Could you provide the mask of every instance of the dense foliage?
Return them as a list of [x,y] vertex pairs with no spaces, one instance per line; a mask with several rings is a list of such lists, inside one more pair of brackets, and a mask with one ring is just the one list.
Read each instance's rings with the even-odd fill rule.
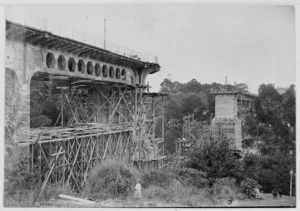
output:
[[240,187],[241,187],[241,191],[246,194],[249,199],[252,195],[252,192],[254,188],[261,188],[261,187],[256,180],[255,180],[251,178],[246,178],[246,179],[242,181]]
[[56,105],[60,102],[60,94],[56,94],[52,93],[55,88],[59,85],[53,81],[54,82],[48,83],[50,82],[31,80],[30,99],[30,127],[32,128],[41,127],[54,126],[60,112]]
[[145,188],[146,188],[152,185],[155,186],[159,187],[164,188],[168,187],[172,182],[172,181],[175,177],[174,176],[171,172],[163,170],[159,170],[157,171],[151,171],[153,172],[143,174],[141,178],[141,185]]
[[216,180],[212,187],[212,193],[214,198],[218,200],[223,199],[228,199],[233,200],[237,190],[236,186],[237,186],[235,178],[227,177],[222,177],[224,178],[220,178],[216,179]]
[[99,166],[94,167],[89,176],[84,190],[85,194],[89,197],[93,199],[102,199],[100,200],[111,198],[125,198],[133,193],[137,178],[138,178],[138,171],[131,166],[127,165],[124,163],[112,160],[102,162]]
[[207,178],[206,180],[207,174],[205,173],[192,168],[177,168],[173,170],[175,177],[181,184],[188,186],[193,186],[198,188],[202,188],[207,187],[209,182]]
[[217,178],[230,177],[236,178],[239,181],[241,181],[243,172],[242,165],[241,161],[232,153],[231,148],[232,144],[230,140],[226,139],[216,140],[211,137],[211,140],[202,144],[201,146],[192,148],[189,153],[189,159],[186,164],[187,167],[193,168],[206,173],[211,186],[215,182]]
[[[275,189],[281,189],[284,194],[289,194],[290,170],[296,171],[295,165],[296,161],[295,157],[296,127],[295,86],[291,85],[284,94],[279,94],[273,84],[261,84],[258,90],[258,95],[254,96],[255,115],[244,118],[242,127],[243,135],[253,138],[249,141],[243,141],[244,147],[255,146],[257,154],[247,153],[241,162],[236,160],[232,154],[227,151],[226,141],[222,144],[218,145],[212,138],[212,143],[207,143],[201,148],[194,148],[190,155],[190,161],[187,166],[205,172],[206,172],[211,184],[218,178],[227,177],[234,177],[239,182],[243,179],[248,178],[252,178],[260,183],[264,192],[270,192]],[[173,82],[166,78],[161,84],[161,92],[169,94],[166,104],[165,126],[165,146],[167,151],[171,153],[175,152],[175,143],[176,139],[182,137],[182,121],[184,116],[190,114],[194,114],[196,120],[209,123],[214,116],[215,105],[214,96],[211,91],[217,89],[224,89],[225,87],[218,83],[206,84],[202,84],[194,79],[186,83]],[[226,90],[238,90],[247,92],[248,88],[246,84],[238,84],[235,86],[227,85]],[[293,194],[295,194],[295,182],[293,185]]]
[[6,160],[5,166],[4,185],[4,198],[7,203],[5,205],[9,206],[9,201],[13,199],[19,203],[18,206],[28,206],[33,201],[28,202],[28,195],[32,194],[31,199],[32,201],[33,197],[32,193],[34,194],[37,187],[38,179],[38,175],[34,172],[29,169],[30,163],[30,158],[23,155],[19,155],[18,157],[11,158],[10,160]]
[[245,173],[244,171],[245,177],[249,177],[257,180],[265,192],[271,192],[272,190],[281,189],[285,195],[289,195],[289,188],[290,177],[289,173],[292,169],[295,173],[295,151],[296,132],[295,127],[295,86],[291,85],[287,91],[282,95],[280,95],[272,84],[262,84],[259,88],[259,93],[255,100],[256,118],[247,118],[245,124],[249,125],[249,134],[254,137],[260,137],[261,143],[257,146],[259,147],[260,155],[255,155],[247,154],[244,159]]

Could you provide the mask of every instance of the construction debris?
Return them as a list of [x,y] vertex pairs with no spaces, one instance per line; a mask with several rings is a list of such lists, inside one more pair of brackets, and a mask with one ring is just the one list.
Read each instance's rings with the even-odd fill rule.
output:
[[95,205],[97,203],[94,201],[92,201],[76,197],[66,195],[62,194],[60,194],[59,197],[62,198],[72,200],[79,202],[81,202],[87,204]]

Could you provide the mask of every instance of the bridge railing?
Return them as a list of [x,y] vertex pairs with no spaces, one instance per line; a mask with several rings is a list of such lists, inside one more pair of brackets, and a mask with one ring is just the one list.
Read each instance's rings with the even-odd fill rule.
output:
[[113,42],[107,41],[105,46],[104,41],[103,39],[67,26],[50,21],[46,18],[39,17],[34,19],[30,19],[25,17],[15,16],[11,16],[8,20],[27,26],[35,28],[41,30],[47,31],[59,36],[69,38],[78,41],[104,49],[108,50],[114,53],[134,59],[146,62],[154,63],[158,63],[158,58],[152,54],[148,53],[144,53],[136,51],[122,45],[117,44]]

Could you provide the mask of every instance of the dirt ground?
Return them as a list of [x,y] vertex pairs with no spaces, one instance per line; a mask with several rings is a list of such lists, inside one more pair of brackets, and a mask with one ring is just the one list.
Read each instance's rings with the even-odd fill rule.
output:
[[[52,200],[47,203],[40,205],[40,207],[68,207],[72,208],[73,207],[77,208],[82,207],[111,207],[187,207],[176,203],[171,204],[167,204],[158,202],[140,202],[116,200],[108,200],[103,203],[98,203],[94,205],[90,205],[68,200],[60,199],[58,200]],[[221,204],[209,205],[204,204],[201,207],[240,207],[296,207],[296,198],[294,197],[284,196],[275,198],[270,194],[263,194],[263,199],[254,199],[238,200],[234,200],[230,205],[226,203],[226,201],[219,203]]]
[[279,197],[275,198],[271,195],[273,194],[263,194],[263,199],[255,199],[251,200],[247,199],[248,200],[233,201],[232,205],[230,206],[247,207],[295,207],[296,205],[296,197],[284,196],[284,194],[281,198]]

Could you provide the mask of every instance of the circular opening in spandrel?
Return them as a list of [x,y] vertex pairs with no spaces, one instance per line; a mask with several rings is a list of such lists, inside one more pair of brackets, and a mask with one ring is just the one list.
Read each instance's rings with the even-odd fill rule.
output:
[[56,60],[55,62],[55,59],[54,54],[52,53],[47,53],[46,60],[46,64],[48,68],[54,68]]
[[78,65],[78,71],[82,73],[86,72],[85,71],[85,64],[83,60],[79,60]]
[[126,78],[126,71],[127,70],[123,69],[121,75],[122,79],[125,80]]
[[92,75],[94,70],[93,64],[90,62],[88,62],[87,65],[87,73],[90,75]]
[[58,69],[60,70],[64,70],[66,66],[66,60],[64,56],[62,55],[61,54],[58,58]]
[[95,66],[95,74],[96,76],[100,76],[101,74],[101,69],[100,64],[97,63]]
[[102,73],[103,77],[107,77],[108,73],[108,70],[106,65],[103,65],[102,69]]
[[109,76],[110,78],[114,78],[114,68],[111,66],[109,69]]
[[68,63],[68,68],[70,72],[74,72],[76,67],[76,64],[74,58],[69,58]]
[[120,79],[120,69],[118,67],[116,70],[116,78],[119,79]]

